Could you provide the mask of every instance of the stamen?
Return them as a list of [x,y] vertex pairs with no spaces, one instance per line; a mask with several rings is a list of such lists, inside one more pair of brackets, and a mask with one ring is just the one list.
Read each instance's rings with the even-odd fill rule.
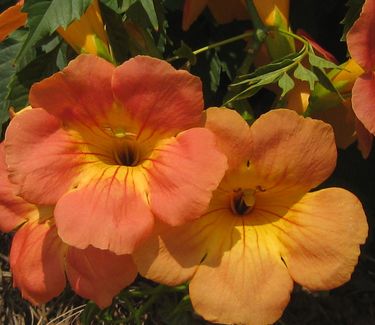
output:
[[250,189],[238,189],[234,191],[233,196],[231,202],[231,208],[233,212],[237,215],[242,217],[243,216],[247,215],[252,211],[255,204],[255,194],[256,190]]

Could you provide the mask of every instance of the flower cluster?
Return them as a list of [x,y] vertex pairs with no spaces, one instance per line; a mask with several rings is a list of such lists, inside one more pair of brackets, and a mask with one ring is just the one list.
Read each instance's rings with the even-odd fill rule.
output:
[[[170,285],[176,285],[190,280],[191,299],[197,312],[212,321],[261,324],[277,320],[288,301],[293,280],[311,289],[330,289],[347,281],[357,261],[359,246],[366,238],[367,226],[361,204],[353,195],[342,189],[329,189],[305,194],[329,176],[335,166],[336,152],[332,129],[322,122],[303,118],[288,110],[275,110],[264,115],[249,128],[239,114],[224,108],[210,108],[204,114],[200,81],[189,73],[176,70],[163,61],[146,57],[136,57],[117,67],[93,55],[81,55],[60,72],[34,85],[30,92],[30,106],[17,113],[8,127],[2,149],[1,179],[2,209],[0,224],[3,232],[19,227],[13,242],[10,258],[15,283],[25,298],[34,303],[45,302],[60,293],[65,285],[65,273],[72,287],[78,294],[93,300],[103,307],[109,305],[113,296],[135,279],[137,266],[144,277]],[[243,308],[249,301],[254,301],[248,308]]]
[[[361,245],[367,239],[368,227],[363,207],[356,196],[343,188],[318,188],[335,170],[340,131],[337,124],[302,116],[308,109],[308,103],[297,103],[304,91],[297,86],[289,95],[289,107],[265,111],[250,125],[236,110],[223,107],[205,107],[201,79],[186,70],[174,68],[168,61],[145,55],[137,55],[117,65],[100,12],[99,2],[94,0],[82,17],[65,28],[60,27],[55,30],[79,55],[58,72],[32,84],[28,96],[28,106],[12,114],[0,150],[0,231],[14,233],[9,259],[14,285],[29,302],[36,305],[45,303],[60,294],[68,283],[77,294],[93,301],[102,309],[111,305],[113,298],[134,281],[138,274],[150,280],[170,286],[188,283],[193,310],[207,320],[215,323],[262,325],[277,322],[289,302],[294,282],[309,290],[330,290],[348,281],[357,263]],[[374,42],[368,42],[374,25],[375,1],[367,0],[360,17],[348,35],[349,49],[359,65],[349,59],[344,65],[344,70],[334,71],[328,80],[349,92],[353,89],[353,109],[358,118],[370,132],[374,134],[371,91],[374,87]],[[207,5],[219,23],[227,23],[234,19],[249,19],[245,1],[234,1],[230,11],[219,1],[197,1],[185,0],[182,28],[186,31]],[[251,1],[258,12],[261,23],[272,28],[288,29],[289,1]],[[266,42],[269,57],[276,55],[280,45],[294,46],[282,32],[275,43]],[[17,3],[13,8],[22,20],[10,26],[15,29],[25,24],[26,14],[19,10],[24,3]],[[146,35],[130,27],[135,22],[129,21],[125,29],[134,31],[149,46]],[[307,96],[327,100],[318,90],[314,93],[309,91]],[[346,147],[363,129],[358,126],[356,135],[342,141]],[[351,99],[341,103],[351,113]],[[359,89],[365,90],[365,96],[359,95]]]

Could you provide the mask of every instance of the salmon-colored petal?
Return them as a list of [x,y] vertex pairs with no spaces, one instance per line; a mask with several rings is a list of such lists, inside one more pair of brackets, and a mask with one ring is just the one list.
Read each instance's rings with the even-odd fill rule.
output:
[[354,84],[352,92],[352,103],[353,109],[356,115],[369,132],[375,135],[375,99],[374,95],[375,89],[375,72],[370,72],[362,75],[358,78]]
[[174,135],[179,131],[200,125],[202,121],[203,100],[202,87],[200,79],[183,70],[175,70],[168,62],[145,56],[138,56],[127,61],[120,66],[116,68],[113,77],[113,91],[115,96],[123,105],[132,118],[140,124],[140,128],[138,138],[143,131],[150,130]]
[[0,42],[4,40],[7,36],[17,29],[25,25],[27,18],[27,14],[21,11],[23,4],[24,3],[18,3],[3,11],[0,15]]
[[99,307],[104,308],[110,305],[114,296],[118,294],[121,290],[133,282],[137,274],[136,268],[130,255],[117,255],[109,251],[97,249],[92,247],[82,250],[74,248],[69,248],[66,259],[66,267],[68,279],[74,291],[81,296],[93,300]]
[[272,324],[280,317],[290,298],[290,293],[293,287],[293,282],[288,273],[287,269],[280,258],[274,238],[266,227],[256,227],[247,225],[245,221],[234,229],[223,229],[215,235],[216,253],[209,254],[199,267],[190,283],[190,297],[195,311],[209,321],[228,324]]
[[347,43],[349,51],[351,55],[366,71],[370,71],[375,70],[375,37],[374,39],[375,31],[375,0],[366,0],[362,8],[360,16],[350,29],[347,35]]
[[121,179],[120,172],[113,172],[111,177],[104,176],[98,180],[94,179],[86,186],[70,192],[65,195],[58,201],[55,211],[55,219],[59,234],[63,241],[70,245],[84,250],[90,245],[102,249],[107,249],[117,254],[130,254],[136,246],[150,234],[153,226],[153,217],[141,189],[137,188],[142,178],[133,176],[133,171],[130,169]]
[[150,185],[150,202],[151,208],[155,215],[162,221],[171,225],[180,225],[190,220],[197,218],[205,211],[209,204],[212,195],[212,191],[216,189],[222,178],[227,167],[226,158],[216,147],[215,138],[210,130],[202,128],[194,128],[181,133],[175,138],[171,140],[155,149],[155,155],[151,158],[153,165],[147,170],[149,177]]
[[251,135],[248,124],[246,122],[236,111],[224,108],[210,108],[206,110],[206,118],[205,127],[209,129],[214,133],[217,140],[217,143],[222,152],[227,156],[229,168],[234,168],[249,157],[252,143],[251,139]]
[[373,139],[373,135],[368,131],[360,121],[356,118],[355,120],[355,124],[356,132],[358,143],[358,148],[362,154],[363,158],[366,159],[368,158],[372,148]]
[[72,185],[78,169],[83,162],[84,155],[78,151],[78,145],[74,142],[72,138],[63,128],[61,122],[52,115],[41,109],[28,109],[18,112],[12,120],[6,132],[5,143],[6,160],[8,167],[10,180],[14,183],[18,194],[30,202],[42,204],[55,204],[62,194],[66,192]]
[[0,146],[0,230],[4,232],[8,232],[12,230],[22,223],[27,219],[28,214],[36,210],[36,208],[34,205],[30,204],[20,197],[16,196],[14,192],[14,186],[10,182],[8,178],[8,174],[7,167],[5,161],[4,143],[1,143]]
[[185,0],[183,12],[183,18],[182,27],[184,31],[188,30],[191,25],[198,17],[202,12],[207,5],[207,4],[210,0]]
[[105,118],[112,107],[114,102],[112,93],[111,84],[112,74],[114,70],[114,66],[105,60],[94,55],[80,55],[76,59],[71,61],[68,66],[61,71],[33,85],[30,91],[29,97],[30,103],[33,107],[40,107],[59,118],[67,124],[72,124],[79,123],[88,127],[97,126],[103,126],[99,124]]
[[277,196],[287,189],[297,193],[305,194],[309,189],[316,187],[331,174],[335,166],[337,153],[332,128],[326,123],[308,118],[303,118],[293,111],[289,110],[273,110],[263,115],[252,124],[251,129],[253,140],[253,151],[250,158],[249,164],[255,172],[258,185],[270,195]]
[[330,188],[323,190],[306,194],[298,203],[293,206],[285,216],[276,223],[280,228],[279,239],[284,246],[283,258],[293,279],[302,285],[312,290],[328,290],[336,287],[348,281],[358,260],[360,251],[359,245],[364,243],[367,236],[368,228],[365,215],[360,201],[352,194],[344,189],[336,188]]
[[34,304],[38,304],[45,303],[62,292],[66,283],[64,271],[64,264],[65,246],[57,235],[55,227],[51,226],[47,223],[40,223],[33,221],[26,224],[19,229],[16,233],[13,240],[10,255],[10,265],[13,276],[13,283],[15,287],[19,288],[24,298]]

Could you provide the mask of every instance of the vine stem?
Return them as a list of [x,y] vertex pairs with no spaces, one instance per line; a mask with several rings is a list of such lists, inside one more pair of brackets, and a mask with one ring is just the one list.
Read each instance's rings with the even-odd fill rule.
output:
[[[193,51],[191,52],[195,55],[197,55],[206,51],[219,47],[247,38],[253,36],[254,32],[255,31],[249,31],[242,34],[234,36],[230,38],[214,43]],[[178,59],[179,59],[183,58],[179,56],[175,56],[168,59],[167,60],[168,62],[172,62]]]

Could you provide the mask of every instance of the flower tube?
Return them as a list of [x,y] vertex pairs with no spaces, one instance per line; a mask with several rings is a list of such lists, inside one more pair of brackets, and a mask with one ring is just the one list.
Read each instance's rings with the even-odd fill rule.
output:
[[57,31],[60,35],[78,54],[85,53],[98,55],[112,62],[110,51],[108,37],[106,32],[104,26],[100,11],[98,0],[94,0],[83,15],[79,19],[74,21],[65,29],[63,27],[59,27]]

